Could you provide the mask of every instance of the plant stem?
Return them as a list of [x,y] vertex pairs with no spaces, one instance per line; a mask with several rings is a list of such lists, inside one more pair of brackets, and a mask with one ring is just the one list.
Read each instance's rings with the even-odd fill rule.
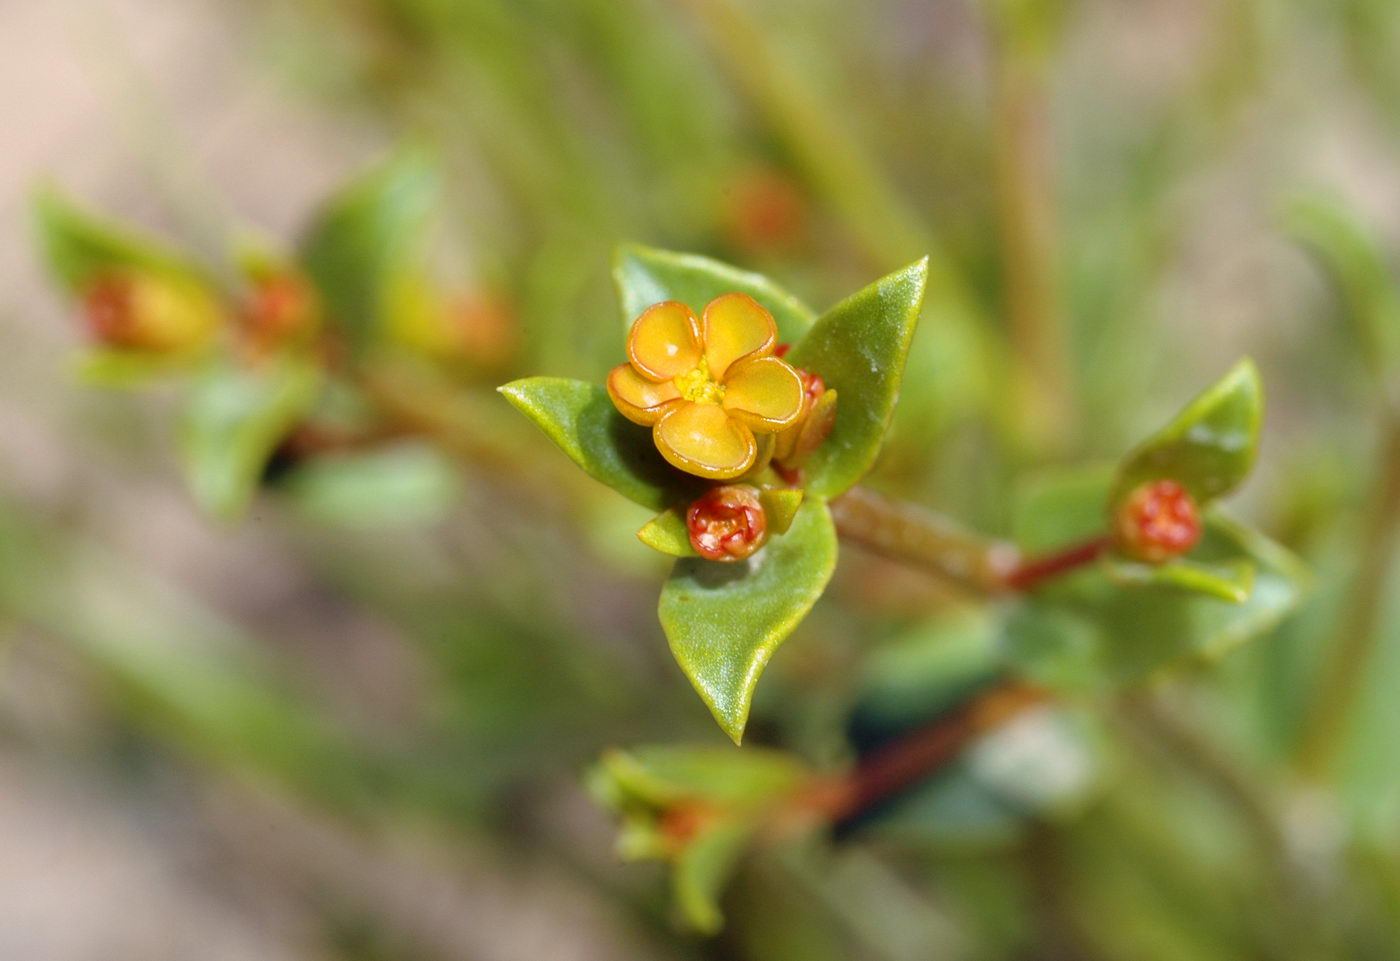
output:
[[999,726],[1023,711],[1048,703],[1051,699],[1049,692],[1024,682],[1008,681],[975,695],[951,713],[943,715],[880,750],[847,774],[814,782],[797,797],[792,809],[825,822],[836,822],[847,819],[888,799],[903,789],[927,777],[958,756],[967,743],[975,737]]
[[1317,778],[1325,774],[1340,747],[1348,721],[1362,688],[1364,673],[1373,658],[1388,580],[1393,566],[1397,537],[1400,533],[1400,420],[1393,415],[1385,417],[1383,436],[1384,450],[1365,518],[1365,530],[1359,554],[1357,576],[1341,617],[1338,633],[1330,648],[1310,710],[1306,715],[1296,766],[1305,777]]
[[1065,436],[1069,421],[1070,378],[1056,254],[1056,207],[1050,170],[1050,132],[1044,51],[1033,49],[1011,22],[996,25],[993,101],[996,162],[1006,308],[1020,379],[1020,408],[1027,437],[1036,439],[1039,447],[1051,446]]
[[1003,586],[1011,591],[1025,592],[1096,561],[1110,545],[1111,541],[1108,536],[1099,536],[1069,546],[1053,553],[1021,563],[1003,577]]
[[832,515],[841,536],[887,558],[932,572],[977,593],[994,594],[1003,590],[1006,576],[1019,564],[1017,553],[1012,545],[990,540],[967,530],[951,519],[920,506],[891,499],[857,486],[831,503]]
[[1097,537],[1035,559],[1023,560],[1014,546],[969,532],[955,521],[918,505],[896,501],[858,486],[830,504],[839,535],[887,558],[934,573],[976,593],[987,595],[1026,592],[1095,561],[1109,545],[1108,537]]
[[[861,140],[843,128],[828,100],[806,87],[801,75],[790,67],[749,12],[750,5],[729,0],[687,0],[686,5],[703,24],[713,52],[724,62],[735,81],[786,144],[814,187],[824,194],[872,260],[883,265],[898,264],[921,253],[932,252],[935,244],[928,230],[909,212],[906,204],[890,186],[884,174],[859,145]],[[933,257],[930,270],[941,270],[946,259]]]

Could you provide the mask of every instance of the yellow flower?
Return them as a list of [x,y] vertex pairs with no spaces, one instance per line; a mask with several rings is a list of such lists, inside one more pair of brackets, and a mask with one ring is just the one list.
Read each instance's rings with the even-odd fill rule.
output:
[[661,302],[645,310],[634,323],[627,344],[630,362],[619,365],[608,376],[607,389],[618,410],[633,423],[652,427],[655,444],[669,463],[686,472],[718,481],[738,477],[754,466],[760,448],[755,434],[773,435],[793,425],[803,412],[804,389],[795,369],[773,354],[778,332],[771,314],[748,295],[731,292],[710,301],[699,320],[688,306],[674,301]]

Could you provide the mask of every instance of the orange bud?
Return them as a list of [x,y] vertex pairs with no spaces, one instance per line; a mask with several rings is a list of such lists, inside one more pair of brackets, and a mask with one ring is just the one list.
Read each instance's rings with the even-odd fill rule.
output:
[[723,485],[711,489],[691,504],[686,519],[691,546],[707,560],[729,562],[741,560],[754,554],[767,540],[767,520],[758,489],[747,485]]
[[243,310],[242,318],[250,346],[261,354],[290,342],[304,340],[314,332],[319,320],[319,300],[315,291],[305,278],[292,271],[275,271],[256,278],[250,297]]
[[1189,551],[1199,540],[1202,532],[1198,506],[1182,484],[1172,480],[1160,480],[1143,484],[1134,490],[1119,508],[1115,519],[1115,545],[1124,555],[1150,563],[1161,563]]
[[220,321],[220,309],[210,293],[195,281],[145,271],[123,270],[106,274],[96,279],[82,295],[83,313],[89,333],[95,341],[107,347],[162,353],[174,353],[201,345],[208,340]]

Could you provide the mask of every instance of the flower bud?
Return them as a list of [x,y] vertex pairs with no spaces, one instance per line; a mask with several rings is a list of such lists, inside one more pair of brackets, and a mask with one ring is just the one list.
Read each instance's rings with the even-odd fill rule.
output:
[[144,271],[129,270],[110,273],[96,279],[83,294],[83,311],[89,333],[99,343],[107,347],[156,353],[174,353],[199,346],[207,341],[219,323],[221,311],[212,296],[196,281]]
[[320,314],[317,294],[308,281],[298,273],[288,270],[269,271],[254,278],[252,291],[243,311],[242,318],[249,345],[256,353],[266,353],[285,344],[306,341],[317,329]]
[[837,392],[828,391],[822,378],[818,375],[798,368],[797,372],[803,386],[803,408],[796,423],[778,435],[773,459],[789,470],[799,467],[826,438],[834,427]]
[[1189,551],[1201,537],[1201,523],[1197,504],[1186,489],[1178,482],[1171,480],[1157,480],[1137,487],[1120,506],[1114,519],[1116,547],[1125,555],[1149,563],[1161,563]]
[[741,560],[754,554],[767,540],[767,520],[758,489],[747,485],[725,485],[712,488],[694,502],[687,511],[686,520],[691,546],[707,560],[729,562]]

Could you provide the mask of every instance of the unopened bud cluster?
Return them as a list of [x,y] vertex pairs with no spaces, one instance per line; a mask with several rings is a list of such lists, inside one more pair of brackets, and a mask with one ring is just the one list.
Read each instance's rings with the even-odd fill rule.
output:
[[711,489],[692,503],[687,512],[686,523],[691,545],[701,557],[714,561],[737,561],[752,556],[766,541],[768,536],[767,517],[757,489],[747,485],[723,485]]
[[1160,563],[1189,552],[1201,538],[1201,522],[1198,506],[1188,491],[1175,480],[1159,480],[1141,485],[1132,492],[1119,508],[1115,517],[1115,539],[1118,550],[1129,557],[1150,563]]

